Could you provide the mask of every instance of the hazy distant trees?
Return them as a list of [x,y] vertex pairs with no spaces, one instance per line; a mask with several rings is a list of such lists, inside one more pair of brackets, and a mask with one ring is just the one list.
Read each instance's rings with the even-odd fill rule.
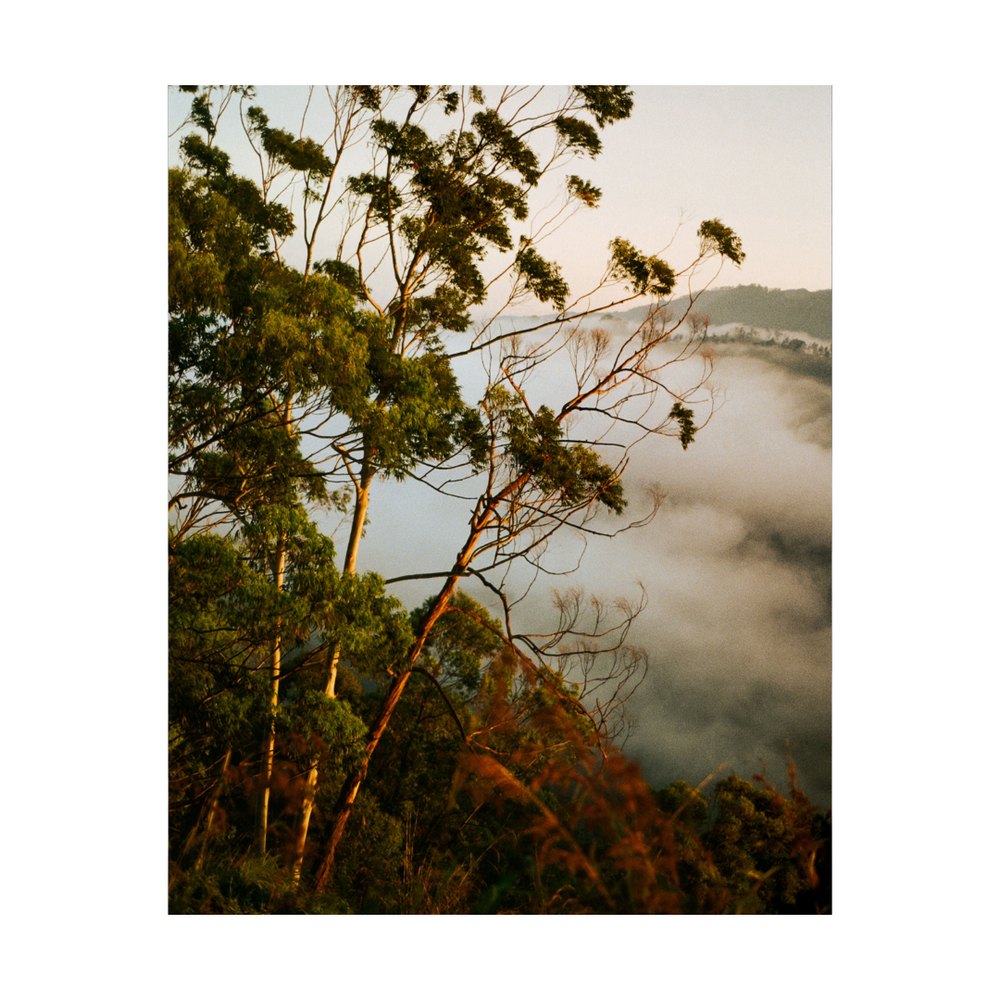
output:
[[708,289],[700,298],[698,308],[711,314],[714,325],[741,323],[764,330],[787,330],[805,333],[824,341],[832,340],[832,290],[819,291],[771,289],[755,284],[726,288]]

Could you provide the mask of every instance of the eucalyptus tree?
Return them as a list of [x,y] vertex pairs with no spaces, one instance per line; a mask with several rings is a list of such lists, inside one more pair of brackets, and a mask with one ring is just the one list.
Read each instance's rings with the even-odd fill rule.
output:
[[[232,173],[227,154],[213,146],[214,126],[200,97],[191,115],[205,127],[207,139],[192,133],[182,143],[187,168],[169,174],[169,311],[170,315],[169,456],[172,557],[204,532],[232,535],[241,565],[256,559],[270,574],[270,594],[257,587],[258,612],[269,602],[278,606],[296,584],[288,575],[290,553],[313,527],[302,504],[344,505],[311,455],[303,453],[301,427],[319,412],[356,406],[347,396],[364,392],[367,348],[362,332],[370,316],[356,313],[350,292],[330,277],[317,275],[310,281],[281,261],[275,249],[295,228],[289,211],[266,198],[266,189]],[[283,648],[288,649],[288,620],[271,616],[271,636],[266,658],[270,679],[268,725],[262,741],[257,843],[264,850]],[[259,641],[248,636],[246,622],[221,630],[235,641],[242,670],[260,669]],[[307,175],[326,159],[311,150],[311,161],[290,154],[273,142],[271,155]],[[330,628],[330,618],[313,615],[309,629],[292,631],[299,642]],[[335,581],[331,576],[326,583],[330,602]]]
[[[408,649],[394,666],[383,704],[371,724],[360,761],[343,783],[321,859],[322,886],[371,757],[437,620],[452,608],[459,580],[474,575],[495,594],[503,612],[504,639],[544,665],[559,639],[517,634],[507,587],[511,567],[525,562],[542,568],[545,548],[557,532],[615,534],[606,518],[623,515],[627,505],[623,479],[631,448],[649,435],[675,436],[686,449],[699,429],[691,395],[705,386],[711,362],[693,385],[670,385],[669,368],[696,355],[698,342],[679,338],[686,315],[671,316],[663,304],[679,281],[711,263],[744,260],[739,238],[716,218],[701,223],[697,256],[681,270],[617,237],[610,245],[608,267],[596,286],[574,296],[557,263],[542,256],[543,240],[575,211],[597,207],[602,192],[568,167],[601,150],[600,130],[629,117],[634,95],[623,86],[574,86],[558,93],[546,88],[454,88],[423,86],[310,89],[303,123],[322,107],[323,132],[307,136],[275,128],[250,87],[196,89],[180,150],[190,172],[171,179],[185,196],[186,251],[199,232],[197,210],[220,213],[236,234],[239,252],[198,270],[180,252],[189,303],[172,335],[172,393],[180,415],[172,425],[172,469],[186,484],[172,495],[178,534],[241,519],[250,499],[287,483],[306,501],[344,504],[350,523],[343,554],[344,578],[356,574],[372,491],[381,479],[416,479],[472,510],[457,556],[440,567],[394,579],[441,578],[441,589],[423,610]],[[222,114],[235,108],[261,179],[255,183],[232,176],[229,157],[216,145]],[[651,301],[648,317],[624,338],[585,329],[586,317],[643,297]],[[477,403],[466,403],[452,363],[472,355],[481,360],[487,386]],[[561,398],[540,397],[531,377],[569,362],[573,378]],[[562,204],[531,213],[531,196],[544,178],[562,174]],[[529,324],[512,322],[506,312],[529,297],[553,313]],[[322,690],[333,698],[341,644],[331,635]],[[317,769],[313,766],[298,836],[297,866],[302,860]],[[287,264],[296,218],[303,241],[300,269]],[[619,650],[633,611],[627,611],[615,638],[606,649]],[[655,503],[625,526],[643,525],[655,510]],[[574,655],[597,656],[599,644],[576,649]],[[474,323],[471,310],[489,306],[485,319]],[[576,631],[574,618],[559,633]]]

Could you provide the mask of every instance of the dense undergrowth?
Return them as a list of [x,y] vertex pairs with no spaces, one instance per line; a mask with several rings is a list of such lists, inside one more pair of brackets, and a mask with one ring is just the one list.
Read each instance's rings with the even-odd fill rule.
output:
[[[255,856],[252,835],[254,782],[240,766],[229,763],[195,814],[193,804],[175,821],[171,845],[169,907],[171,913],[240,914],[289,913],[340,914],[827,913],[831,911],[831,817],[820,815],[797,786],[792,765],[786,795],[757,775],[752,783],[731,774],[704,791],[680,782],[653,791],[634,762],[589,738],[580,718],[524,671],[511,671],[509,657],[502,656],[484,674],[479,690],[460,707],[466,730],[478,735],[463,740],[435,682],[415,676],[413,696],[383,739],[338,852],[334,876],[323,893],[316,893],[310,875],[319,848],[310,848],[301,878],[295,879],[291,862],[294,814],[300,805],[304,779],[287,760],[276,772],[269,854]],[[354,685],[345,699],[361,709],[378,695]],[[320,791],[314,822],[322,829],[333,795]]]

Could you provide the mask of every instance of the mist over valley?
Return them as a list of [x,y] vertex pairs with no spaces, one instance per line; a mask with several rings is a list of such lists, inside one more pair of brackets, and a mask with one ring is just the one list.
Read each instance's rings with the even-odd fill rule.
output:
[[[794,328],[809,325],[810,309],[799,318],[786,308],[787,328],[762,330],[739,318],[717,326],[711,316],[700,347],[670,372],[674,385],[695,385],[710,364],[710,380],[692,404],[699,423],[710,417],[686,451],[675,439],[651,436],[634,448],[623,480],[629,505],[622,518],[603,512],[593,526],[613,532],[649,513],[652,494],[663,496],[659,511],[648,525],[607,538],[570,532],[554,539],[541,560],[542,571],[512,566],[503,578],[515,600],[516,628],[529,633],[550,631],[556,621],[555,596],[574,589],[612,605],[620,599],[649,602],[630,631],[629,642],[647,650],[649,673],[628,704],[631,729],[624,750],[641,764],[653,788],[682,778],[694,786],[713,773],[765,774],[783,788],[789,752],[797,765],[799,782],[819,808],[831,805],[831,339]],[[471,507],[418,483],[386,483],[369,510],[374,543],[363,549],[365,565],[388,579],[409,573],[447,572],[441,555],[456,550]],[[526,386],[532,406],[556,402],[571,388],[567,364]],[[614,344],[636,329],[647,309],[603,314],[584,325],[605,330]],[[394,583],[390,587],[410,608],[424,600],[437,584],[430,579]],[[496,596],[471,577],[462,588],[497,614]],[[811,297],[830,294],[767,291],[770,302],[815,304]],[[470,401],[478,390],[475,367],[456,365]],[[677,350],[691,331],[686,324],[659,351]],[[504,317],[511,329],[537,326],[538,317]],[[684,301],[665,306],[668,313],[683,315]]]

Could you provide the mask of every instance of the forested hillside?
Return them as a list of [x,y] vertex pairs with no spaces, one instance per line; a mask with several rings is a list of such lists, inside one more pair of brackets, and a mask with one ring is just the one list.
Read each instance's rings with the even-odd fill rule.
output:
[[[709,415],[711,360],[689,302],[668,301],[679,278],[745,259],[738,234],[714,217],[699,224],[697,258],[672,264],[617,237],[608,249],[607,275],[584,315],[597,316],[613,302],[641,303],[622,337],[570,321],[582,311],[531,222],[531,194],[544,177],[560,176],[565,199],[556,222],[596,208],[602,193],[573,170],[601,152],[601,132],[630,115],[633,95],[623,86],[579,86],[551,92],[434,87],[346,87],[325,91],[323,129],[308,137],[273,121],[251,87],[182,87],[191,107],[176,139],[180,164],[168,173],[169,241],[169,906],[171,913],[817,913],[830,911],[830,818],[813,810],[790,766],[788,791],[733,775],[699,789],[677,780],[652,789],[619,745],[648,662],[629,634],[645,603],[564,590],[549,628],[527,626],[523,604],[539,578],[565,572],[555,557],[566,539],[612,539],[651,521],[663,497],[628,493],[624,473],[639,444],[692,449]],[[452,504],[454,532],[430,569],[403,547],[391,579],[365,569],[365,548],[380,529],[372,501],[396,482],[425,489],[429,504]],[[498,323],[513,305],[530,300],[555,312],[527,327]],[[418,504],[396,512],[418,542],[438,528]],[[498,278],[511,288],[492,322],[472,322]],[[425,583],[426,600],[404,607],[392,585]],[[470,358],[485,380],[472,393],[458,375]]]
[[[783,331],[805,333],[824,341],[832,341],[832,290],[817,291],[773,289],[751,284],[725,288],[709,288],[697,295],[694,309],[708,318],[713,327],[736,323],[766,331]],[[672,302],[672,307],[679,313],[686,313],[691,307],[691,295],[678,295]],[[635,320],[639,314],[635,309],[620,313],[609,314],[614,318]]]

